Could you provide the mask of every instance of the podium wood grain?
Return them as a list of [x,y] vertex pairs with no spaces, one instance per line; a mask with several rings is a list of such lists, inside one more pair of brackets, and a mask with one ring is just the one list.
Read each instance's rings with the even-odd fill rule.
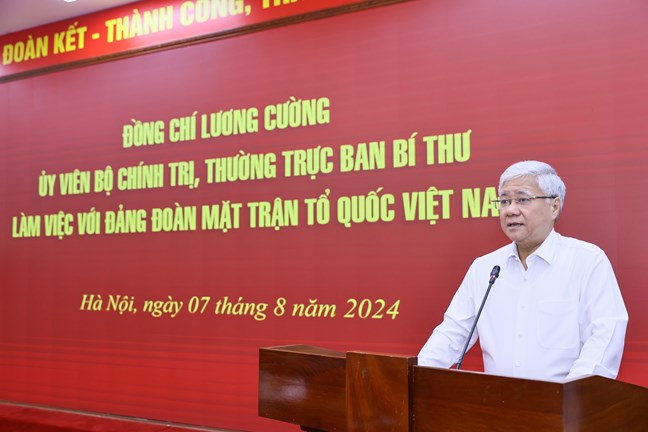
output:
[[416,358],[390,355],[355,352],[344,353],[302,345],[260,349],[259,402],[259,415],[299,425],[307,431],[386,432],[492,432],[535,431],[600,432],[648,432],[648,389],[598,376],[591,376],[565,382],[552,382],[497,376],[480,373],[416,366]]

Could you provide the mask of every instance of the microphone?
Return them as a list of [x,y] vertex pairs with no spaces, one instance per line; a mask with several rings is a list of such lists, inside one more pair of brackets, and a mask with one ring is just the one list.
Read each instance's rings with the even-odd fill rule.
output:
[[495,265],[492,270],[490,274],[489,284],[475,319],[460,357],[456,365],[456,369],[460,369],[464,357],[466,353],[471,339],[481,314],[483,308],[492,286],[498,277],[500,270],[500,266]]

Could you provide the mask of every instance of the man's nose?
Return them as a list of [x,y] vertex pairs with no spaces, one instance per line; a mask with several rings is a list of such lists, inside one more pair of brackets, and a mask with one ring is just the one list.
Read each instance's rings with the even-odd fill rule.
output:
[[519,204],[515,201],[513,200],[505,209],[507,214],[515,214],[519,213],[520,208]]

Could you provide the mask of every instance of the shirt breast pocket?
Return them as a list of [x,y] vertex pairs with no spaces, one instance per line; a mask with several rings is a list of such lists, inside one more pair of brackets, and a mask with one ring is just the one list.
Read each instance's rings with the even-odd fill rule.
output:
[[543,301],[537,304],[537,335],[539,343],[542,347],[550,349],[571,349],[577,346],[579,342],[578,309],[578,304],[574,301]]

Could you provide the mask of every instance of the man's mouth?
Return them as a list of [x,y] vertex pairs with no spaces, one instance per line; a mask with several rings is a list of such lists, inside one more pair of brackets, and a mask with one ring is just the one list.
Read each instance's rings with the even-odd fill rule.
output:
[[520,227],[524,224],[520,223],[508,223],[507,226],[510,227]]

